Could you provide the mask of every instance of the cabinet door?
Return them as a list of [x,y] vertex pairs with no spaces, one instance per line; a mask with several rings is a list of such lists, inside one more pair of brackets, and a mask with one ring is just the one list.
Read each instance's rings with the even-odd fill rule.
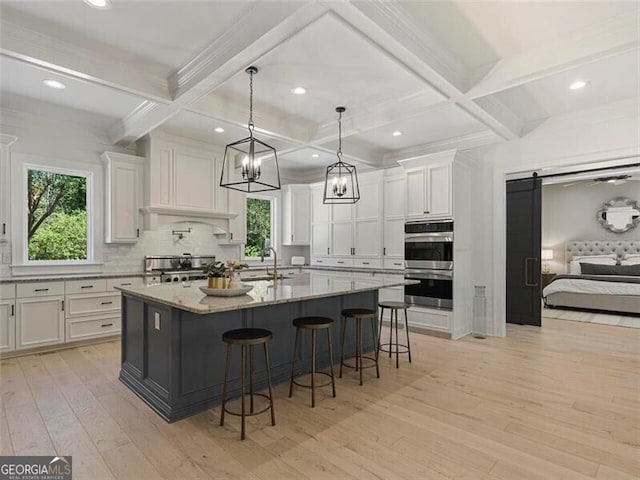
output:
[[353,218],[353,214],[354,208],[353,204],[332,204],[331,207],[331,218],[332,222],[351,222]]
[[352,222],[333,222],[331,226],[331,256],[348,256],[352,255],[353,241],[353,227]]
[[311,202],[312,204],[311,209],[312,223],[321,222],[329,222],[330,218],[330,205],[325,205],[323,202],[323,197],[324,193],[323,188],[313,188],[311,194]]
[[151,205],[165,206],[167,207],[172,206],[174,199],[173,190],[173,151],[169,148],[161,148],[159,151],[157,168],[150,168],[150,178],[149,182],[150,198]]
[[309,245],[310,239],[310,192],[307,190],[294,190],[292,193],[292,243],[295,245]]
[[9,233],[10,222],[9,213],[10,192],[9,169],[9,147],[5,145],[0,145],[0,242],[6,241],[10,238]]
[[395,257],[404,258],[404,218],[399,218],[397,219],[389,219],[384,221],[384,255],[388,257]]
[[427,213],[430,218],[450,218],[452,215],[452,191],[451,186],[452,182],[451,169],[451,163],[437,166],[429,167],[428,172],[428,179],[427,190],[428,204]]
[[383,206],[385,218],[404,218],[405,212],[405,205],[406,197],[403,193],[405,190],[405,180],[404,176],[393,177],[385,178],[384,183],[384,202]]
[[106,243],[133,243],[139,240],[141,220],[139,209],[142,205],[143,187],[143,168],[141,163],[137,164],[126,162],[113,161],[108,164],[107,181]]
[[246,243],[246,198],[244,193],[233,190],[229,190],[228,197],[230,213],[237,213],[236,217],[229,219],[229,242],[239,244]]
[[228,211],[228,193],[229,189],[221,187],[220,186],[221,179],[223,171],[223,157],[219,157],[221,158],[216,158],[214,162],[215,166],[215,176],[213,184],[215,201],[215,208],[217,211],[224,212]]
[[15,349],[15,304],[14,300],[0,300],[0,351],[10,351]]
[[362,183],[360,187],[361,199],[354,206],[355,213],[354,211],[355,220],[366,220],[381,219],[382,215],[381,209],[382,205],[382,186],[380,181],[375,181],[371,182]]
[[355,221],[355,255],[360,256],[375,257],[379,257],[381,253],[381,241],[382,241],[380,228],[381,222],[377,220],[371,220]]
[[312,256],[325,256],[329,255],[329,224],[325,222],[326,223],[314,223],[311,228],[312,234],[311,244],[313,245],[311,250]]
[[426,175],[425,168],[421,168],[417,169],[409,170],[406,173],[406,214],[407,218],[418,217],[423,217],[427,214],[426,195],[425,191],[426,183],[425,179]]
[[175,207],[189,208],[214,209],[214,189],[215,165],[213,159],[203,154],[199,155],[191,152],[175,151],[174,159]]
[[27,348],[55,344],[64,342],[64,323],[63,300],[62,296],[54,297],[17,299],[16,335],[16,349]]

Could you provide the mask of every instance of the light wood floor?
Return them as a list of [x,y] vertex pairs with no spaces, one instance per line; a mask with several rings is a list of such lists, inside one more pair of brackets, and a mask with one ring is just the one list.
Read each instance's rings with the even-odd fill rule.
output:
[[338,399],[321,396],[315,409],[309,408],[309,392],[299,390],[288,400],[286,385],[276,387],[276,427],[268,426],[268,414],[250,420],[247,441],[239,441],[239,418],[231,417],[224,428],[218,426],[219,410],[214,409],[174,424],[167,424],[117,380],[119,365],[119,344],[115,342],[1,361],[0,454],[73,455],[74,479],[301,479],[306,478],[363,479],[637,479],[640,475],[640,330],[546,319],[542,328],[509,326],[507,339],[466,339],[456,342],[413,334],[414,364],[402,363],[398,371],[387,357],[382,357],[381,380],[369,377],[361,388],[352,372],[338,383]]

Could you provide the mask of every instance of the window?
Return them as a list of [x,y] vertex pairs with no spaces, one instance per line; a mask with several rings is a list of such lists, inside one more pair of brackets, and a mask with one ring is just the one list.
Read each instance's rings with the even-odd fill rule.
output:
[[28,262],[57,262],[66,261],[85,262],[90,259],[88,219],[88,207],[89,173],[27,166],[26,179],[26,242]]
[[247,236],[244,254],[246,258],[254,258],[262,256],[263,251],[265,256],[270,256],[270,252],[264,250],[273,245],[273,199],[268,197],[256,196],[248,196],[246,200]]

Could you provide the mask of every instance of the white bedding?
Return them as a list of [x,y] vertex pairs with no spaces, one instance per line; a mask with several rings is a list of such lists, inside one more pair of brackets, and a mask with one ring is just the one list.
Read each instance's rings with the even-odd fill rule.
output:
[[640,296],[640,283],[611,282],[576,278],[562,278],[555,280],[546,286],[543,291],[543,296],[546,297],[551,294],[561,292],[572,293],[595,294],[626,295],[636,295]]

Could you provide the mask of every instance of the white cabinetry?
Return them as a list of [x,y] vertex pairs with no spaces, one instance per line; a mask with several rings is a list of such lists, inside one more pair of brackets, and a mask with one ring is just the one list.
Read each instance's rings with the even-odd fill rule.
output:
[[64,327],[64,282],[34,282],[17,285],[16,318],[16,349],[23,349],[57,344],[65,342]]
[[447,334],[451,332],[451,323],[452,312],[450,311],[424,308],[420,307],[411,307],[408,312],[408,320],[410,326],[440,332]]
[[6,242],[10,237],[10,211],[9,207],[10,203],[10,147],[17,139],[17,137],[3,134],[0,134],[0,242]]
[[283,245],[289,246],[310,244],[310,230],[311,226],[310,215],[311,193],[308,185],[287,185],[283,187],[283,212],[282,216],[283,220]]
[[111,152],[105,152],[102,156],[105,166],[105,243],[134,243],[138,241],[142,225],[142,219],[140,211],[143,200],[143,178],[144,158],[135,156]]
[[438,219],[451,218],[453,214],[452,209],[452,161],[448,161],[441,163],[411,168],[406,170],[406,219]]
[[246,196],[244,193],[234,190],[229,190],[228,195],[228,204],[230,213],[234,215],[233,217],[229,219],[229,232],[227,242],[233,244],[242,244],[246,243]]
[[383,204],[384,212],[383,237],[383,256],[385,269],[404,269],[404,234],[405,212],[405,178],[403,174],[384,178],[384,200]]
[[330,253],[329,241],[330,233],[330,206],[323,204],[324,184],[318,184],[311,187],[311,250],[312,264],[324,266],[328,266],[329,262],[328,257]]
[[0,287],[0,352],[10,351],[15,349],[15,312],[15,285],[11,284],[2,284]]

